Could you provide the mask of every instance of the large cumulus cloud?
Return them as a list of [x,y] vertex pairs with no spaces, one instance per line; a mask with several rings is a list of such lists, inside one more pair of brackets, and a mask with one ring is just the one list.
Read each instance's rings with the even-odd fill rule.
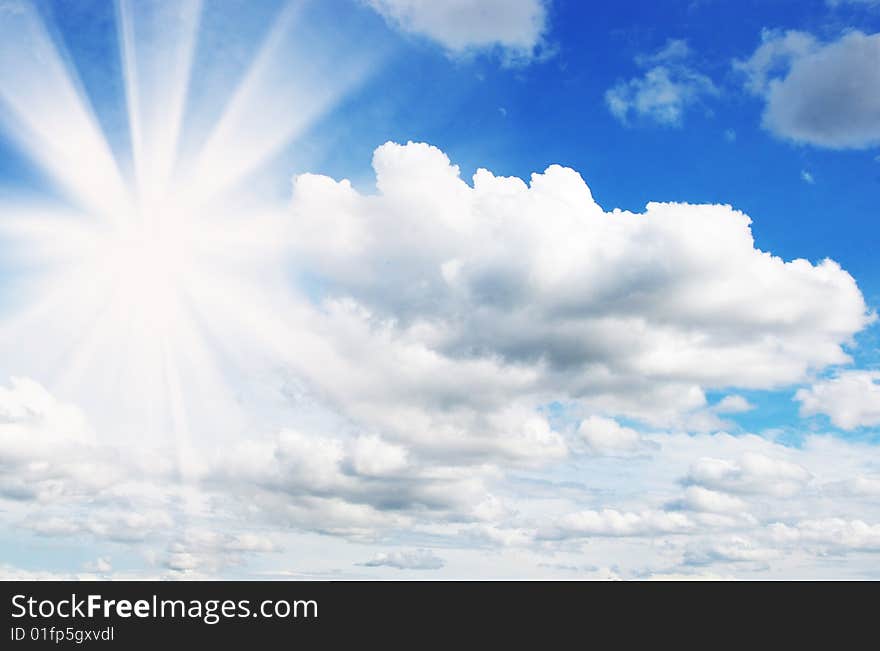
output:
[[[704,390],[725,387],[774,388],[803,380],[811,371],[849,360],[842,346],[871,320],[855,280],[834,261],[783,260],[755,246],[749,217],[729,206],[650,202],[643,213],[603,209],[593,199],[589,188],[577,171],[553,165],[527,182],[478,170],[469,186],[442,152],[425,144],[385,144],[374,153],[378,193],[367,196],[345,182],[308,174],[295,178],[291,229],[296,258],[322,292],[323,309],[329,324],[345,321],[349,341],[366,327],[372,332],[371,412],[384,397],[447,412],[478,405],[481,414],[519,398],[534,406],[542,400],[576,399],[597,409],[662,423],[705,405]],[[331,393],[345,382],[314,369],[314,375]],[[360,397],[352,392],[338,399],[353,407]],[[389,356],[398,356],[394,369],[379,371]]]

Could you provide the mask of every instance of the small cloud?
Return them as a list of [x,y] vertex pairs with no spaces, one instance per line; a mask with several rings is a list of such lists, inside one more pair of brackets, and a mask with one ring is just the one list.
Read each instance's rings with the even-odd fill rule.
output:
[[613,419],[597,416],[590,416],[582,421],[578,428],[578,432],[591,454],[602,456],[627,456],[637,454],[653,448],[652,444],[644,440],[640,433],[630,428],[622,426]]
[[435,555],[429,550],[419,549],[408,551],[396,551],[378,554],[372,559],[359,565],[366,567],[390,567],[398,569],[421,570],[432,570],[439,569],[445,566],[445,561]]
[[746,502],[739,498],[721,491],[710,490],[700,486],[691,485],[686,487],[683,499],[673,505],[678,508],[697,512],[720,513],[739,513],[746,510],[747,506]]
[[112,566],[109,560],[105,557],[100,557],[95,560],[84,564],[84,569],[90,572],[94,572],[102,574],[108,573],[112,570]]
[[835,426],[849,431],[859,427],[874,427],[880,425],[880,371],[871,371],[853,370],[842,372],[836,376],[818,381],[808,388],[801,388],[795,395],[795,400],[801,403],[800,412],[802,417],[820,414],[826,414]]
[[815,180],[812,174],[808,171],[802,170],[800,174],[801,179],[805,182],[809,184],[815,184]]
[[745,89],[764,100],[762,126],[781,139],[832,149],[864,149],[880,143],[880,68],[876,64],[880,49],[880,34],[866,34],[857,30],[849,31],[835,41],[824,43],[806,32],[765,30],[762,34],[762,42],[749,59],[733,62],[734,69],[743,75]]
[[646,67],[652,65],[667,63],[671,61],[680,61],[687,58],[691,55],[692,50],[684,39],[669,39],[664,47],[657,51],[651,54],[637,56],[635,60],[638,65]]
[[635,57],[635,64],[647,70],[642,76],[619,82],[605,93],[606,104],[611,114],[626,126],[633,115],[666,126],[680,127],[686,110],[701,103],[703,98],[717,96],[720,92],[710,78],[694,69],[687,63],[692,51],[684,40],[669,40],[665,46],[655,53]]
[[454,2],[414,2],[410,0],[363,0],[390,24],[404,32],[420,35],[438,43],[452,54],[459,55],[475,51],[500,50],[505,63],[526,63],[545,60],[555,54],[555,48],[544,39],[548,26],[548,10],[543,0],[458,0]]
[[724,131],[724,139],[728,142],[732,143],[736,141],[737,137],[736,132],[732,129],[728,129]]
[[755,408],[745,398],[739,395],[732,394],[725,397],[721,400],[713,407],[713,411],[720,414],[731,414],[747,412]]

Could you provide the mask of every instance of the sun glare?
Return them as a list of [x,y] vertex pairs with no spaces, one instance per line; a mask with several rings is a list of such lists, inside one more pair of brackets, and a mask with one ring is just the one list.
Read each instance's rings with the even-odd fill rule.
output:
[[[116,6],[131,162],[129,175],[117,160],[128,156],[112,149],[71,62],[57,46],[38,11],[30,4],[17,5],[0,20],[0,120],[25,154],[37,163],[70,203],[62,210],[20,203],[5,207],[0,232],[23,262],[17,279],[30,283],[26,301],[7,312],[0,328],[0,359],[6,373],[17,374],[22,367],[58,395],[82,405],[110,436],[166,437],[182,448],[192,433],[212,441],[237,422],[232,410],[238,400],[241,369],[229,370],[243,355],[270,349],[276,357],[288,330],[269,296],[279,261],[277,220],[260,213],[259,202],[242,189],[244,179],[269,161],[364,78],[371,64],[370,56],[351,56],[343,63],[331,38],[326,47],[335,55],[325,56],[313,48],[298,58],[301,44],[296,32],[300,5],[292,2],[268,23],[264,40],[241,72],[238,85],[209,96],[190,97],[203,17],[200,0],[171,3],[140,3],[118,0]],[[188,125],[198,137],[186,138]]]
[[164,333],[170,328],[184,292],[189,271],[196,263],[197,254],[194,235],[188,227],[188,220],[171,206],[165,206],[153,212],[148,212],[129,220],[106,237],[104,242],[98,242],[98,256],[102,272],[114,279],[118,295],[130,301],[133,318],[153,326]]

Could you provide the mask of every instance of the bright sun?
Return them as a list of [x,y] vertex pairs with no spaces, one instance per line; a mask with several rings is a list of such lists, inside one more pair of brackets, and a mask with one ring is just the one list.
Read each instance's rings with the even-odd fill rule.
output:
[[187,285],[192,283],[198,255],[196,236],[189,221],[172,206],[167,204],[161,208],[139,216],[97,243],[96,259],[106,274],[115,280],[117,299],[129,303],[129,311],[133,319],[155,328],[158,333],[167,334],[179,314]]
[[[296,2],[278,14],[237,86],[194,97],[192,75],[201,11],[199,2],[145,3],[121,0],[116,3],[129,151],[119,154],[120,133],[107,137],[68,59],[62,56],[36,10],[28,4],[0,20],[0,100],[17,144],[44,172],[65,199],[61,204],[4,204],[0,235],[16,253],[8,276],[19,284],[4,296],[0,326],[0,361],[11,375],[25,370],[61,397],[81,404],[99,427],[113,436],[171,438],[181,448],[191,435],[213,440],[236,423],[233,407],[240,401],[242,365],[255,358],[284,358],[290,336],[290,295],[281,299],[283,217],[243,190],[245,181],[365,78],[375,60],[361,52],[343,61],[330,38],[334,57],[320,57],[313,44],[306,51],[297,35]],[[185,126],[198,136],[183,138]]]

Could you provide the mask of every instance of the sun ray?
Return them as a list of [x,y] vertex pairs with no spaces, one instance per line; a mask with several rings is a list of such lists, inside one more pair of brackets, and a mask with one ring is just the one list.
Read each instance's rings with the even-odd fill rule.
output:
[[[171,2],[115,0],[117,29],[132,152],[132,179],[124,179],[89,104],[38,15],[29,7],[2,26],[0,49],[0,125],[77,200],[77,210],[65,211],[20,204],[1,206],[0,236],[17,254],[2,264],[15,268],[6,283],[27,284],[26,301],[0,301],[0,364],[7,373],[32,375],[59,395],[82,406],[103,435],[117,441],[143,438],[176,451],[181,478],[197,468],[200,454],[257,428],[253,421],[270,417],[240,404],[277,366],[295,367],[298,346],[290,344],[304,317],[285,271],[284,214],[242,189],[241,181],[292,142],[366,78],[377,57],[303,24],[307,2],[287,2],[227,104],[218,104],[213,96],[193,102],[187,97],[198,72],[193,68],[200,31],[204,29],[202,0]],[[188,141],[189,127],[201,136]]]
[[210,198],[216,193],[234,186],[295,139],[367,77],[375,62],[375,57],[365,53],[343,56],[343,48],[335,49],[331,38],[318,41],[297,26],[306,2],[289,2],[281,12],[228,105],[196,158],[193,175],[188,191],[200,201]]
[[0,26],[0,104],[6,108],[0,115],[8,133],[17,141],[23,151],[49,174],[65,192],[97,217],[113,221],[124,219],[131,211],[131,202],[115,159],[82,92],[78,88],[72,72],[63,60],[36,11],[30,5],[16,4],[14,10],[4,13]]
[[178,144],[202,4],[201,0],[183,0],[175,3],[139,2],[135,3],[130,0],[117,0],[116,5],[134,162],[139,204],[153,205],[162,199],[168,189],[176,161]]

